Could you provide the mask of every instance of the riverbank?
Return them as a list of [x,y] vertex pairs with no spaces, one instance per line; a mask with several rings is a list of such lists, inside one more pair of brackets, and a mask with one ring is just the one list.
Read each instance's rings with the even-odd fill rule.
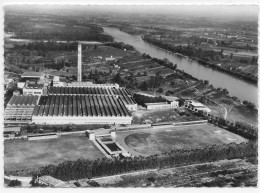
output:
[[244,74],[240,74],[236,72],[230,68],[229,70],[224,68],[220,65],[215,64],[211,63],[199,58],[190,57],[182,54],[181,53],[177,53],[173,52],[170,50],[166,49],[161,46],[154,43],[153,43],[147,39],[143,36],[141,37],[143,41],[154,46],[167,52],[170,52],[174,54],[179,56],[188,58],[193,60],[204,66],[209,67],[213,69],[230,75],[253,84],[257,85],[258,83],[258,79],[251,76],[246,75]]
[[142,40],[141,36],[134,36],[121,31],[117,28],[109,27],[103,27],[105,33],[113,37],[115,41],[120,42],[134,46],[140,53],[144,54],[144,53],[149,55],[152,57],[162,59],[166,58],[175,65],[176,63],[178,69],[187,73],[200,80],[208,80],[208,83],[216,88],[224,88],[228,90],[230,96],[235,96],[241,101],[247,100],[253,102],[257,107],[258,103],[258,88],[256,84],[253,84],[230,75],[207,67],[191,59],[186,57],[182,57],[171,53],[173,52],[163,50],[146,42]]

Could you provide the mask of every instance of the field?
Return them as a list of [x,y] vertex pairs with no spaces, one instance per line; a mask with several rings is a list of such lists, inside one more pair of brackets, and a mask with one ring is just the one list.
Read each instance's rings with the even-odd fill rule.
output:
[[121,132],[118,133],[117,141],[123,146],[126,150],[135,155],[142,155],[146,156],[164,152],[168,152],[175,149],[188,149],[203,148],[207,146],[226,144],[234,142],[237,143],[245,142],[246,140],[239,136],[214,126],[207,124],[202,124],[200,125],[181,126],[177,127],[169,126],[165,126],[165,128],[140,130]]
[[180,122],[191,121],[200,120],[201,118],[193,114],[192,114],[187,110],[183,108],[179,111],[181,111],[184,113],[180,115],[178,112],[178,111],[171,109],[166,109],[146,110],[139,110],[132,113],[133,117],[133,123],[139,124],[146,123],[169,122],[168,121]]
[[[257,186],[257,165],[249,160],[242,160],[238,159],[236,160],[225,160],[211,163],[199,164],[192,165],[173,168],[149,171],[138,172],[130,174],[125,174],[120,176],[106,177],[97,179],[93,179],[101,185],[101,187],[253,187]],[[78,182],[83,184],[83,180]]]
[[102,153],[85,137],[71,137],[62,137],[57,139],[53,139],[34,141],[23,142],[5,143],[4,146],[4,166],[5,170],[16,170],[35,167],[50,164],[57,164],[67,160],[88,159],[94,160],[95,159],[104,157]]

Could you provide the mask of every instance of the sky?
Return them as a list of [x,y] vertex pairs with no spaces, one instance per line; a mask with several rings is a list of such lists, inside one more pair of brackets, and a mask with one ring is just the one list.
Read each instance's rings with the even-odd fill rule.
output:
[[[136,14],[134,13],[141,14],[163,14],[172,15],[202,17],[209,17],[218,18],[223,19],[221,18],[240,20],[257,20],[258,16],[258,6],[254,5],[47,5],[49,6],[43,5],[39,5],[35,6],[35,5],[18,6],[11,5],[7,7],[13,8],[11,7],[21,7],[32,10],[36,13],[39,8],[43,12],[48,11],[52,12],[55,10],[63,11],[66,12],[66,10],[72,13],[86,13],[87,11],[95,13],[108,13],[106,12],[115,13],[123,13],[130,14],[128,13]],[[5,10],[8,11],[8,8]]]

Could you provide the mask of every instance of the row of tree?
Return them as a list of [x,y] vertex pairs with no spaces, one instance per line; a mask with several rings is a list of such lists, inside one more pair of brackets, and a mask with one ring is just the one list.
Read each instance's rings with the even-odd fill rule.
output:
[[132,46],[133,45],[125,44],[122,42],[108,42],[110,43],[105,43],[104,45],[113,47],[124,50],[124,49],[127,50],[133,51],[136,49]]
[[137,104],[144,106],[145,106],[145,103],[152,103],[163,102],[167,102],[167,100],[161,97],[151,97],[139,94],[136,94],[136,92],[133,96],[134,100],[138,103]]
[[244,122],[231,122],[222,118],[223,117],[217,117],[212,115],[208,116],[202,111],[199,111],[198,114],[203,117],[207,119],[209,122],[231,132],[241,136],[250,140],[257,140],[258,136],[258,129],[255,127]]
[[44,40],[55,40],[76,41],[94,41],[105,42],[109,42],[113,41],[113,39],[110,35],[104,34],[103,35],[103,30],[101,27],[93,26],[92,26],[88,28],[83,30],[79,30],[78,28],[70,27],[58,28],[52,31],[48,29],[43,28],[39,30],[34,28],[31,29],[30,33],[22,31],[18,31],[16,32],[16,36],[12,38],[23,39]]
[[254,83],[257,83],[258,79],[257,77],[252,75],[252,74],[244,72],[238,69],[239,70],[230,70],[230,68],[225,68],[221,66],[216,65],[213,63],[218,63],[222,61],[222,59],[224,59],[223,51],[219,52],[218,52],[211,50],[204,50],[200,48],[198,49],[193,48],[195,47],[189,46],[181,46],[183,45],[176,46],[172,44],[166,43],[161,42],[161,41],[156,39],[149,35],[143,35],[143,40],[154,45],[158,46],[162,48],[170,51],[174,53],[177,53],[190,57],[190,58],[198,60],[202,65],[209,66],[213,68],[229,74],[243,79]]
[[23,45],[16,44],[14,45],[14,49],[21,50],[25,50],[25,49],[29,50],[46,51],[77,51],[78,43],[76,42],[66,42],[48,41],[47,42],[41,41],[34,41],[27,44],[21,44]]
[[175,150],[171,151],[171,152],[153,155],[146,157],[141,156],[137,157],[132,157],[121,159],[117,158],[113,159],[103,158],[104,159],[90,160],[80,159],[76,161],[66,161],[57,165],[53,165],[51,164],[40,168],[36,171],[32,173],[34,177],[38,176],[49,175],[59,179],[67,181],[70,180],[75,180],[79,179],[113,175],[129,172],[158,168],[173,167],[182,165],[186,165],[198,163],[202,163],[209,162],[226,159],[231,159],[248,157],[257,156],[257,144],[252,142],[244,143],[237,144],[233,143],[220,145],[218,146],[216,145],[202,149],[179,150]]

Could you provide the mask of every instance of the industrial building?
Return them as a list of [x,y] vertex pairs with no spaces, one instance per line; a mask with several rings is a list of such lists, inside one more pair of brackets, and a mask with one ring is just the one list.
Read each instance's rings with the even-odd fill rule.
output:
[[38,104],[39,97],[37,96],[18,96],[14,95],[10,100],[8,103],[4,113],[4,119],[7,120],[14,120],[12,121],[21,120],[31,120],[32,118],[32,114],[36,104]]
[[129,92],[124,88],[120,88],[118,84],[94,84],[91,82],[81,82],[82,78],[81,49],[81,43],[78,46],[78,81],[70,83],[61,80],[61,78],[53,76],[53,86],[49,86],[48,82],[50,78],[46,78],[42,73],[27,72],[22,75],[23,83],[22,87],[24,96],[13,96],[9,102],[5,111],[5,121],[10,120],[24,120],[39,124],[131,124],[132,120],[132,117],[129,111],[137,110],[137,105]]
[[23,88],[23,95],[37,95],[39,96],[43,94],[44,90],[43,85],[41,84],[34,84],[26,83]]
[[131,124],[132,119],[131,115],[120,98],[116,98],[115,96],[93,95],[81,95],[77,94],[73,95],[56,95],[52,94],[54,95],[41,96],[39,103],[35,108],[33,112],[32,121],[37,124]]
[[191,100],[189,100],[185,102],[184,107],[189,109],[195,112],[202,111],[208,113],[212,112],[211,111],[210,109],[201,103]]
[[179,103],[178,99],[180,98],[169,96],[163,96],[161,97],[165,99],[165,102],[161,102],[149,103],[145,103],[145,106],[147,110],[163,109],[172,108],[177,108],[179,107]]
[[[50,87],[49,91],[49,95],[98,95],[109,96],[113,96],[120,99],[129,111],[133,111],[137,110],[137,104],[134,100],[129,92],[124,88],[111,87],[110,85],[106,86],[102,84],[101,83],[102,87]],[[94,84],[97,85],[99,84]]]

